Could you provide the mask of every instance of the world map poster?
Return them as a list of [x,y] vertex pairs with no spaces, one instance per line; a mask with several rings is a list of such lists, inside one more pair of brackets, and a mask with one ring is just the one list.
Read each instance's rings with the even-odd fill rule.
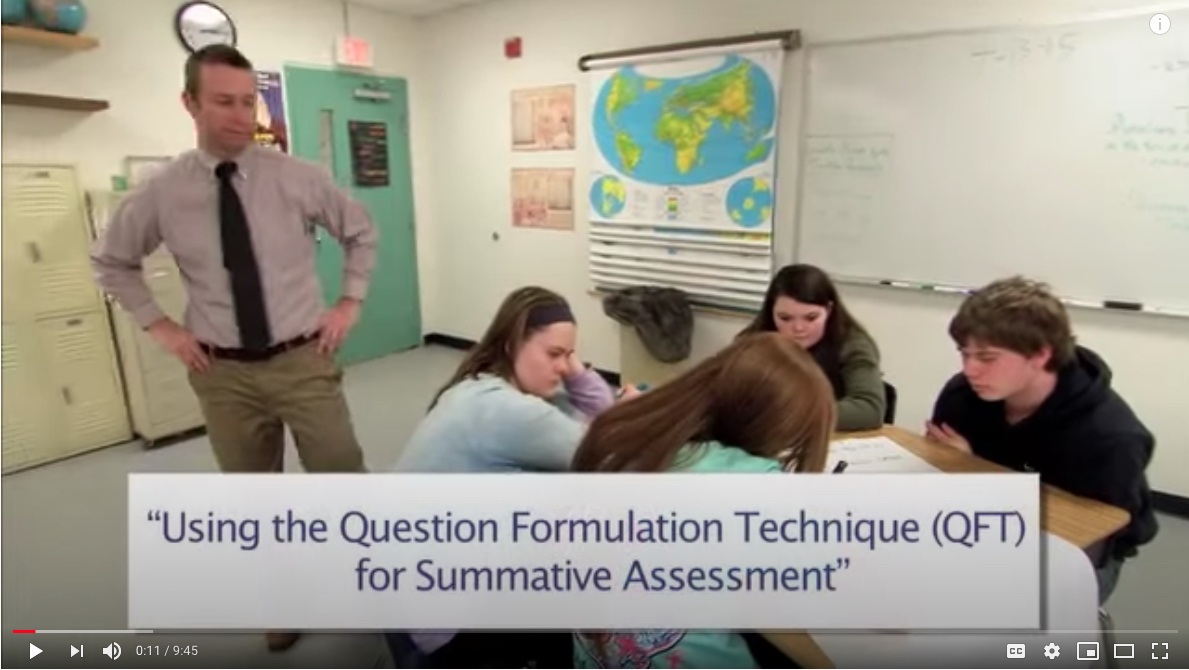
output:
[[700,55],[657,63],[639,63],[592,71],[592,128],[595,148],[589,188],[592,221],[688,228],[748,234],[771,234],[774,202],[775,159],[783,50],[773,49],[724,54]]

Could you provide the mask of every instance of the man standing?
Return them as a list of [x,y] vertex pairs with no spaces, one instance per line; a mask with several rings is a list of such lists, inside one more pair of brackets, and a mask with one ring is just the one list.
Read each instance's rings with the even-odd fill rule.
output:
[[[218,45],[195,52],[186,62],[183,103],[195,122],[198,148],[182,155],[124,198],[90,257],[99,283],[159,343],[185,363],[205,418],[210,442],[222,472],[279,472],[282,468],[285,424],[291,429],[304,469],[314,472],[363,472],[365,468],[341,385],[342,372],[332,357],[357,320],[375,259],[378,235],[365,209],[336,187],[330,176],[313,164],[254,144],[256,81],[251,63],[234,48]],[[155,302],[143,276],[142,260],[163,244],[175,258],[188,295],[183,325],[172,321]],[[342,297],[326,311],[316,270],[315,225],[321,225],[342,244],[345,254]],[[269,633],[270,649],[286,649],[296,641],[297,633]]]
[[1093,350],[1076,344],[1064,305],[1042,284],[1015,277],[996,281],[968,296],[951,322],[949,333],[962,354],[963,371],[948,382],[937,399],[926,433],[932,439],[1015,470],[1037,472],[1043,483],[1121,508],[1130,514],[1130,524],[1088,552],[1098,574],[1100,604],[1105,603],[1115,589],[1123,563],[1157,535],[1158,525],[1145,472],[1153,453],[1155,439],[1113,387],[1111,367]]

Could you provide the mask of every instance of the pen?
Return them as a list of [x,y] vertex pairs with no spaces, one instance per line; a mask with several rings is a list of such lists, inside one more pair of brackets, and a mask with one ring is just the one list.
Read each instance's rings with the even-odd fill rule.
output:
[[845,461],[840,461],[835,467],[831,474],[839,474],[844,472],[848,466],[848,463]]

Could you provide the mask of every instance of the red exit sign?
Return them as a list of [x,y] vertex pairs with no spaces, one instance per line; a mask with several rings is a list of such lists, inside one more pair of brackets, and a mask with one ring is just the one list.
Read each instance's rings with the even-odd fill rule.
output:
[[354,37],[341,37],[337,40],[336,49],[336,62],[341,65],[354,67],[369,68],[373,67],[373,58],[371,46],[366,40]]

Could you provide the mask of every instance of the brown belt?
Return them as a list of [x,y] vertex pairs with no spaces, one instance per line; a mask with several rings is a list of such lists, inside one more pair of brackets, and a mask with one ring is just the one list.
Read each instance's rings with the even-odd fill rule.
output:
[[238,348],[229,348],[217,347],[203,343],[200,346],[211,356],[215,358],[234,360],[248,362],[258,362],[268,360],[280,354],[297,348],[314,341],[318,338],[318,334],[307,334],[279,343],[275,344],[264,350],[253,350]]

